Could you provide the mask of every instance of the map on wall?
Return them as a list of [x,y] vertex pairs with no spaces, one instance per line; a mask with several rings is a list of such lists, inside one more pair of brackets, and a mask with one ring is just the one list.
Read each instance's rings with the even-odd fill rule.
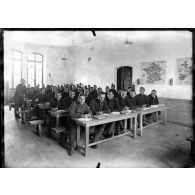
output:
[[182,58],[177,60],[177,83],[180,84],[185,84],[189,85],[192,84],[192,59],[190,58]]
[[165,79],[166,73],[165,75],[166,66],[166,62],[164,61],[156,61],[152,62],[146,62],[142,63],[141,75],[142,77],[142,84],[161,84],[165,83]]

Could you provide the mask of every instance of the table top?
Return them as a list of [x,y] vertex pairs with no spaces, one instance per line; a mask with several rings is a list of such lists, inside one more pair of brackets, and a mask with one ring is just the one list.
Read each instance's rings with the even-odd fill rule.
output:
[[109,116],[105,118],[101,119],[94,118],[94,117],[90,119],[92,120],[86,121],[79,118],[72,118],[72,120],[73,120],[78,124],[84,126],[94,126],[98,125],[112,122],[117,121],[123,120],[131,118],[137,117],[138,113],[139,112],[132,112],[134,113],[122,114],[109,114]]
[[49,109],[50,107],[50,105],[48,104],[36,104],[40,107],[38,108],[45,109]]
[[67,110],[58,110],[56,111],[50,111],[48,112],[52,115],[50,116],[59,117],[68,116],[66,115],[70,112]]
[[140,109],[140,113],[145,113],[143,114],[147,113],[150,113],[159,111],[166,110],[167,107],[163,104],[159,104],[158,107],[148,107],[142,108]]

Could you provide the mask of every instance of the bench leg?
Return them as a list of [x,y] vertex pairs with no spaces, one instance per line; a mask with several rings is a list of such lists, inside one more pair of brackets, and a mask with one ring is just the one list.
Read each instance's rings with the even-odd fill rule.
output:
[[41,124],[40,124],[36,126],[38,135],[41,136],[42,136],[42,131]]

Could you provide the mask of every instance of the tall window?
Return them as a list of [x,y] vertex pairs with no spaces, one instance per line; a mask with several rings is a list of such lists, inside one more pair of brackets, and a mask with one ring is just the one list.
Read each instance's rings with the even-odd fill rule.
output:
[[20,83],[22,76],[22,52],[15,50],[13,50],[12,53],[12,87],[15,88],[16,88],[16,86]]
[[42,87],[43,81],[43,55],[37,53],[33,53],[28,56],[27,65],[27,84],[30,84],[30,86],[34,86],[33,87],[39,84],[40,86],[41,87]]

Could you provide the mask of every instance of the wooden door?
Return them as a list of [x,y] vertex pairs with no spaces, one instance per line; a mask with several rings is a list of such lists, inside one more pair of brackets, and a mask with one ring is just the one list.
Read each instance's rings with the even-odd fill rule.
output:
[[132,86],[132,67],[128,66],[123,66],[117,69],[117,90],[127,90],[128,88],[128,87]]

